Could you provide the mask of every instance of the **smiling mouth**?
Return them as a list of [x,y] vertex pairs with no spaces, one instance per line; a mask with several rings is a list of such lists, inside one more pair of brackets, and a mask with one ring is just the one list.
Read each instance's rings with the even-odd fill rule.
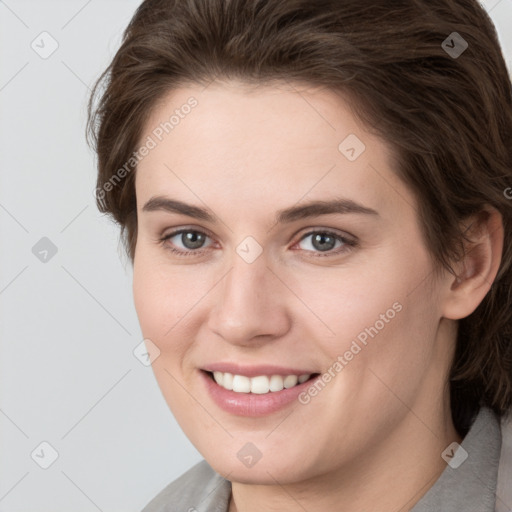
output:
[[317,373],[296,375],[261,375],[253,377],[249,377],[226,372],[214,371],[214,372],[203,370],[218,386],[226,390],[246,394],[268,394],[280,392],[284,389],[289,389],[315,378],[321,374]]

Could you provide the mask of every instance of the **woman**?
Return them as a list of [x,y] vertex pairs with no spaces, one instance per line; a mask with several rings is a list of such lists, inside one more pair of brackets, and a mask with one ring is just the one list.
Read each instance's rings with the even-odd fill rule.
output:
[[501,437],[500,422],[512,405],[512,203],[512,88],[492,23],[476,0],[405,0],[390,2],[278,0],[145,0],[125,32],[123,43],[95,89],[90,106],[90,128],[98,155],[98,207],[119,222],[133,266],[135,306],[157,380],[167,402],[184,431],[205,459],[168,487],[145,508],[146,512],[177,510],[244,512],[266,510],[490,511],[512,506],[497,490]]

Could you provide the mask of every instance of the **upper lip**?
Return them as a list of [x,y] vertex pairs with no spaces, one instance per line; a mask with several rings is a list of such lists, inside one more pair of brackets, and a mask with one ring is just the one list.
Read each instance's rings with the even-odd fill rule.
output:
[[310,375],[317,372],[315,372],[305,369],[300,369],[296,367],[287,367],[271,365],[245,365],[227,362],[219,362],[206,365],[202,369],[210,372],[219,371],[225,373],[230,373],[234,375],[240,375],[249,377],[253,377],[265,375],[267,376],[278,375],[284,376],[291,375],[296,375],[298,376],[306,374]]

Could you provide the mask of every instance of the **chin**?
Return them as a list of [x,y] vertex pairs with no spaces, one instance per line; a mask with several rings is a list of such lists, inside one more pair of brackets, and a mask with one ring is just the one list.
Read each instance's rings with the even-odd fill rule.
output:
[[[226,450],[221,453],[208,453],[203,456],[214,470],[228,480],[246,484],[263,485],[275,485],[276,481],[281,485],[293,483],[304,480],[311,476],[308,471],[304,459],[295,448],[293,456],[287,457],[277,448],[268,449],[269,455],[261,454],[261,458],[255,462],[250,460],[245,460],[245,453],[239,449],[230,453]],[[246,449],[246,454],[250,451]]]

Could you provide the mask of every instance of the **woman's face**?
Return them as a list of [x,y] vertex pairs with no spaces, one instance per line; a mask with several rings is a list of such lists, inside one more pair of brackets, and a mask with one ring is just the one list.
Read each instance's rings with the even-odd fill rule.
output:
[[[281,85],[252,88],[233,82],[204,87],[195,85],[174,90],[154,109],[140,140],[148,148],[138,166],[136,178],[138,234],[134,265],[134,299],[143,335],[160,351],[152,366],[167,403],[189,439],[217,471],[235,481],[261,483],[296,482],[387,454],[384,445],[404,432],[417,437],[436,435],[433,419],[442,408],[454,332],[442,323],[442,284],[433,278],[432,262],[422,238],[413,195],[395,175],[391,154],[386,145],[356,120],[346,102],[332,92]],[[211,378],[213,370],[221,385]]]

